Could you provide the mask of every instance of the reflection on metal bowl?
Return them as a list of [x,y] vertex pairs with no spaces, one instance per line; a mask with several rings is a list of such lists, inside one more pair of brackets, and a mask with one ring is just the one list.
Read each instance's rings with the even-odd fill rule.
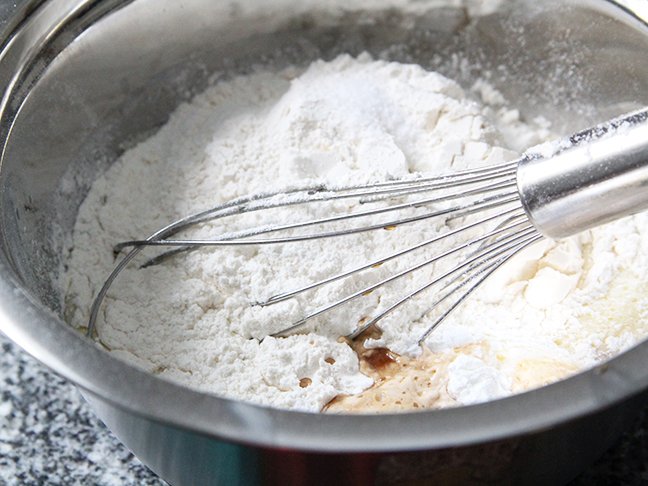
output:
[[80,387],[101,418],[144,462],[174,485],[197,484],[555,484],[569,480],[610,445],[638,409],[648,384],[648,344],[643,343],[603,365],[553,385],[498,401],[453,409],[381,416],[308,414],[270,409],[203,394],[154,377],[117,360],[62,322],[57,281],[64,241],[71,234],[77,210],[91,183],[123,150],[162,125],[175,106],[206,86],[213,73],[240,74],[255,63],[300,64],[346,52],[387,53],[393,60],[408,60],[439,71],[467,85],[484,72],[491,72],[490,82],[529,117],[543,114],[564,134],[648,103],[648,64],[639,62],[648,50],[648,9],[644,1],[490,1],[490,8],[453,7],[442,1],[357,0],[321,2],[238,0],[225,3],[206,0],[50,0],[13,2],[2,6],[0,81],[4,95],[0,107],[0,136],[3,146],[0,180],[2,248],[0,259],[0,328],[23,348]]

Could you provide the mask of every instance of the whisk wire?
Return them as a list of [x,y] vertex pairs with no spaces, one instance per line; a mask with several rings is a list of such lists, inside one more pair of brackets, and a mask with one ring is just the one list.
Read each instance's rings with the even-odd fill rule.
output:
[[424,220],[451,214],[455,216],[459,213],[463,216],[476,212],[488,210],[508,204],[516,202],[518,198],[514,192],[495,197],[481,199],[467,206],[456,206],[396,220],[390,220],[376,224],[357,227],[341,230],[282,237],[257,239],[245,239],[245,238],[276,231],[274,228],[266,228],[254,229],[242,234],[228,235],[222,235],[216,239],[191,239],[181,240],[159,239],[133,240],[117,245],[119,249],[131,246],[139,247],[152,246],[236,246],[263,245],[298,242],[344,236],[381,229],[392,228]]
[[[275,335],[287,335],[303,326],[311,319],[448,256],[477,245],[473,258],[437,279],[426,288],[465,268],[494,249],[488,241],[494,238],[501,245],[512,244],[513,238],[523,230],[515,228],[525,227],[526,217],[520,205],[516,184],[516,171],[518,160],[493,166],[466,170],[434,177],[414,178],[335,187],[322,184],[289,188],[284,191],[262,193],[233,200],[176,220],[143,240],[131,240],[117,244],[114,249],[116,253],[129,249],[110,274],[99,291],[92,306],[86,334],[93,336],[101,305],[116,278],[146,246],[169,246],[176,247],[146,261],[141,267],[154,265],[181,253],[211,246],[261,245],[297,242],[350,235],[373,230],[388,229],[432,218],[444,217],[447,221],[485,211],[500,210],[497,214],[491,214],[418,244],[376,260],[295,290],[276,295],[259,304],[263,306],[280,302],[312,289],[343,279],[434,243],[488,223],[507,218],[494,229],[482,236],[456,246],[368,287],[312,312],[289,328],[281,331]],[[269,225],[227,233],[208,239],[173,239],[174,236],[192,226],[231,216],[237,216],[256,211],[279,209],[302,204],[323,203],[353,198],[364,204],[377,203],[434,191],[442,191],[431,196],[370,209],[292,223]],[[390,219],[386,221],[330,230],[324,229],[304,234],[280,234],[311,227],[334,225],[356,219],[371,217],[392,212],[437,205],[443,205],[457,200],[461,202],[413,215]],[[400,305],[420,292],[418,291],[401,300]],[[279,233],[275,237],[258,238],[272,233]],[[372,321],[376,322],[384,317],[384,313]],[[462,280],[462,286],[474,276]],[[513,231],[513,236],[506,234]]]
[[[334,275],[300,288],[275,295],[257,305],[266,306],[281,302],[296,296],[302,293],[322,286],[348,277],[362,271],[382,265],[384,263],[432,244],[437,243],[450,237],[483,225],[500,218],[504,214],[516,214],[510,218],[513,221],[515,217],[523,219],[524,213],[520,208],[514,208],[508,210],[501,214],[493,215],[444,233],[402,250],[393,253],[382,258],[352,269],[346,272]],[[499,233],[497,230],[482,238],[489,238]],[[505,231],[509,228],[505,228],[500,231]]]
[[[411,292],[390,306],[375,317],[369,320],[348,336],[350,339],[354,339],[368,329],[376,324],[408,301],[454,274],[468,267],[472,267],[473,270],[483,265],[497,262],[497,257],[507,253],[515,249],[517,245],[510,246],[513,242],[525,242],[535,238],[537,233],[534,227],[528,227],[516,233],[516,237],[503,242],[499,242],[493,248],[489,248],[485,253],[482,253],[457,265],[431,281]],[[479,265],[471,266],[478,261]],[[449,291],[447,295],[452,295]]]
[[[436,255],[386,278],[376,283],[355,292],[333,303],[322,307],[310,313],[289,327],[272,335],[275,337],[283,337],[294,332],[303,326],[310,320],[322,314],[340,306],[350,301],[369,294],[379,288],[424,267],[481,242],[489,239],[495,235],[503,232],[511,228],[504,228],[466,242]],[[433,281],[432,285],[462,269],[468,264],[488,254],[479,254],[461,265],[456,266],[446,274]],[[497,249],[509,242],[508,236],[498,243]],[[512,236],[529,229],[528,224],[524,230],[520,230]],[[518,226],[522,223],[511,226],[513,227]]]
[[[318,219],[304,222],[264,227],[222,235],[214,239],[204,240],[133,240],[120,243],[114,246],[114,251],[118,252],[129,246],[213,246],[253,244],[286,243],[290,241],[300,241],[304,239],[325,238],[358,232],[379,229],[389,226],[399,225],[468,209],[470,205],[461,205],[430,212],[425,214],[400,220],[391,221],[350,230],[337,232],[329,232],[277,239],[255,240],[244,242],[240,240],[273,232],[283,231],[343,221],[356,218],[376,215],[421,206],[445,202],[462,197],[467,197],[515,187],[515,181],[506,181],[506,183],[496,183],[478,187],[469,191],[420,200],[388,207]],[[517,200],[517,193],[513,190],[505,194],[499,194],[491,198],[483,198],[473,204],[484,203],[508,197],[508,203]],[[284,207],[293,203],[275,203],[263,208],[247,207],[238,210],[235,214],[241,214],[262,209],[267,209]],[[321,201],[313,199],[301,203]]]
[[459,290],[474,281],[473,285],[469,287],[465,292],[461,293],[456,301],[433,322],[421,336],[418,341],[419,345],[423,343],[440,324],[462,303],[475,291],[476,291],[487,278],[505,263],[521,251],[531,245],[543,239],[542,235],[536,234],[517,245],[508,253],[473,274],[446,292],[443,297],[434,302],[431,307],[435,308],[448,298],[457,294]]

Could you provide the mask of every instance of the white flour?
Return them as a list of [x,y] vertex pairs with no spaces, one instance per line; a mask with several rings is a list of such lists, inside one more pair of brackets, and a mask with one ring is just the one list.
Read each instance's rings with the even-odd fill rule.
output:
[[[78,214],[72,253],[63,286],[68,317],[76,327],[86,325],[92,298],[113,266],[112,245],[119,241],[144,237],[179,217],[246,194],[315,181],[346,183],[405,176],[413,172],[433,173],[512,159],[521,148],[544,141],[549,133],[542,123],[524,124],[486,84],[474,87],[491,106],[484,107],[468,100],[458,84],[416,66],[374,61],[365,55],[357,59],[344,55],[329,63],[315,62],[303,74],[292,68],[279,73],[264,72],[219,83],[177,110],[160,132],[126,153],[94,185]],[[394,232],[383,231],[305,244],[228,249],[207,249],[174,258],[161,265],[142,269],[132,266],[121,275],[109,293],[98,322],[99,339],[112,353],[159,375],[208,392],[277,407],[317,411],[339,394],[357,394],[373,384],[359,369],[356,354],[337,338],[355,328],[359,318],[375,314],[403,293],[430,280],[433,268],[425,268],[396,285],[358,300],[313,322],[312,333],[283,339],[262,338],[293,323],[307,313],[421,260],[426,253],[411,256],[275,306],[262,308],[250,305],[271,295],[309,283],[421,241],[444,227],[424,222]],[[469,403],[491,399],[556,379],[628,347],[647,331],[643,276],[648,266],[647,218],[638,216],[557,244],[550,242],[535,246],[495,275],[486,287],[434,333],[428,345],[449,363],[438,385],[447,400],[430,406]],[[372,344],[416,355],[416,340],[429,323],[423,317],[429,296],[414,301],[385,321],[382,338]],[[328,209],[295,209],[277,216],[279,222],[318,217],[345,206],[343,201]],[[236,229],[238,223],[223,220],[190,231],[190,237],[204,238]],[[254,213],[241,221],[265,225],[268,221]]]

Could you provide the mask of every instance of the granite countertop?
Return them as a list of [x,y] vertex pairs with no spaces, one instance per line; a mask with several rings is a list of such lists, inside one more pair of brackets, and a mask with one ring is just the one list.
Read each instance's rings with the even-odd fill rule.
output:
[[[82,398],[76,388],[21,351],[0,334],[0,476],[0,484],[17,485],[50,485],[163,486],[167,484],[141,464],[102,424]],[[648,484],[648,407],[615,446],[569,486],[602,485],[631,485]]]

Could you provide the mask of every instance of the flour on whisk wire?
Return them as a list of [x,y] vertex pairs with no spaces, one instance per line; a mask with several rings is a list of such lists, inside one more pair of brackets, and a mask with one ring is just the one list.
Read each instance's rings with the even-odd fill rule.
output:
[[[293,67],[279,72],[264,71],[220,82],[178,109],[158,133],[127,152],[94,184],[78,213],[73,249],[63,284],[67,319],[80,328],[87,323],[91,301],[114,265],[112,247],[116,242],[145,237],[179,217],[249,194],[322,181],[335,186],[442,172],[511,160],[518,154],[504,147],[519,147],[505,137],[533,145],[548,138],[546,125],[521,123],[517,111],[509,109],[482,83],[476,91],[496,100],[491,107],[473,102],[455,82],[417,66],[372,60],[367,54],[354,58],[345,54],[330,62],[316,61],[305,72]],[[313,322],[308,334],[279,338],[265,337],[292,324],[310,311],[417,262],[422,256],[407,255],[395,262],[264,309],[251,304],[285,290],[299,287],[422,241],[423,237],[442,230],[443,223],[422,222],[397,229],[291,245],[201,249],[140,270],[135,264],[122,273],[109,293],[98,322],[98,339],[110,352],[158,375],[207,392],[276,407],[317,411],[337,396],[358,394],[372,385],[372,379],[361,373],[355,352],[338,338],[356,328],[359,318],[371,316],[408,290],[430,281],[433,267],[409,276],[399,284],[355,301]],[[590,295],[605,296],[612,274],[644,249],[644,235],[631,219],[616,223],[615,230],[630,235],[624,242],[605,229],[560,244],[546,243],[516,260],[430,338],[430,349],[448,358],[448,372],[440,392],[451,405],[480,401],[508,394],[525,386],[515,380],[538,382],[531,371],[521,374],[518,369],[528,355],[545,366],[544,377],[594,362],[598,354],[621,349],[634,340],[633,329],[624,328],[609,339],[601,326],[577,324]],[[383,335],[367,345],[386,346],[398,353],[417,354],[416,342],[426,324],[426,299],[420,297],[385,321]],[[238,231],[243,223],[261,227],[269,222],[253,212],[234,222],[226,220],[203,224],[187,233],[194,239]],[[276,215],[275,223],[292,222],[346,209],[347,201],[324,206],[295,207]],[[567,342],[571,331],[590,336],[580,343]]]

